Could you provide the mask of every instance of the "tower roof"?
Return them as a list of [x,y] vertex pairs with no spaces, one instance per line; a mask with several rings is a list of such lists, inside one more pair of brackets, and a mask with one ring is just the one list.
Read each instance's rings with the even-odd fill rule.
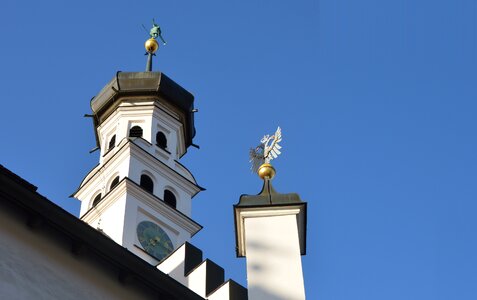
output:
[[[110,108],[118,104],[121,98],[127,96],[154,96],[164,100],[173,107],[179,115],[184,126],[186,148],[194,143],[192,141],[195,135],[194,118],[194,96],[178,84],[161,72],[122,72],[118,71],[116,75],[91,101],[91,106],[94,117],[94,126],[96,127],[102,123],[112,111]],[[96,136],[97,144],[99,148],[99,138]]]
[[271,183],[271,180],[265,179],[262,189],[260,193],[256,195],[241,195],[239,202],[236,206],[238,207],[265,206],[281,205],[294,204],[301,204],[305,203],[301,200],[299,195],[295,193],[291,193],[283,194],[276,192]]
[[234,207],[236,239],[236,252],[238,257],[245,257],[245,247],[244,218],[251,213],[254,217],[261,216],[268,216],[288,214],[291,210],[295,210],[297,219],[297,224],[299,232],[300,250],[302,255],[306,254],[306,233],[307,203],[302,201],[297,193],[290,193],[282,194],[275,191],[271,183],[270,177],[265,177],[263,186],[261,192],[256,195],[241,195],[238,203]]

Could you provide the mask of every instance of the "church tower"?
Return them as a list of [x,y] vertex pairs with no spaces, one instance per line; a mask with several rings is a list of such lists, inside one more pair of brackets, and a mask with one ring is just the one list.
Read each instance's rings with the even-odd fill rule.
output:
[[117,72],[113,78],[91,101],[92,116],[97,144],[100,153],[99,164],[88,173],[73,196],[81,201],[80,219],[101,231],[116,242],[152,264],[156,264],[198,232],[202,227],[191,218],[192,198],[202,190],[188,169],[178,161],[192,144],[195,135],[194,118],[194,96],[161,72],[152,72],[152,57],[159,46],[155,38],[160,37],[160,29],[156,24],[151,31],[151,38],[145,44],[148,57],[146,72]]

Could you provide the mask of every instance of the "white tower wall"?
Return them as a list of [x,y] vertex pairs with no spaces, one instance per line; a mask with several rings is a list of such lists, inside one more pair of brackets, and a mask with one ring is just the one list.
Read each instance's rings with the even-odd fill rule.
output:
[[238,204],[234,205],[237,251],[238,257],[246,257],[248,290],[248,296],[250,300],[300,300],[305,299],[305,292],[301,260],[301,255],[306,254],[306,219],[307,203],[302,201],[297,193],[282,194],[277,193],[271,185],[269,177],[265,177],[262,191],[257,195],[242,195]]
[[[80,218],[150,263],[157,264],[158,260],[146,253],[138,240],[137,229],[139,223],[146,221],[153,223],[166,233],[175,249],[192,237],[202,227],[191,219],[192,199],[201,189],[190,172],[176,160],[186,152],[186,145],[183,115],[160,96],[124,96],[111,100],[94,116],[97,122],[96,133],[100,150],[99,164],[85,177],[78,190],[73,196],[81,201]],[[148,183],[141,186],[141,178],[144,174],[152,180],[152,191],[147,190]],[[160,132],[165,136],[167,144],[164,148],[155,136]],[[134,136],[130,130],[135,126],[142,128],[142,135]],[[166,189],[173,195],[166,204],[165,199]],[[112,186],[112,182],[119,179],[119,184]],[[96,197],[101,194],[100,202]],[[96,104],[92,104],[93,110]],[[171,204],[175,201],[176,205]]]
[[246,249],[247,271],[248,291],[249,299],[281,299],[298,300],[305,299],[304,283],[303,278],[296,214],[290,215],[246,218],[244,222],[246,235]]
[[[157,155],[160,160],[171,165],[173,161],[185,152],[183,125],[179,122],[177,114],[156,100],[145,98],[124,99],[116,109],[97,129],[99,141],[101,146],[100,163],[106,160],[114,151],[108,147],[110,141],[114,134],[117,144],[123,139],[128,137],[129,131],[133,126],[139,126],[143,129],[143,134],[142,138],[151,144],[144,148],[153,155]],[[165,151],[156,146],[156,133],[159,131],[163,132],[167,140],[167,147]]]

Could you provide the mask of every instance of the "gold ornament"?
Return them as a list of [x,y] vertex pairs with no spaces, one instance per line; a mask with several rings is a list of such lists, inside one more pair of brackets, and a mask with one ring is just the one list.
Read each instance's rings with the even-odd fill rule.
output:
[[258,173],[259,177],[263,179],[267,179],[271,180],[275,176],[276,172],[275,168],[270,164],[268,163],[263,163],[258,169]]
[[153,38],[149,38],[145,43],[145,48],[147,52],[152,54],[156,52],[158,50],[159,46],[158,42]]

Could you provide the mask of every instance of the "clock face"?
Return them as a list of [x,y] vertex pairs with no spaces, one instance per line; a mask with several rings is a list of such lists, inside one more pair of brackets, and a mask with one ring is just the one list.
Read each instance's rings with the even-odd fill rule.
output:
[[146,252],[160,261],[173,251],[173,246],[171,240],[164,230],[156,224],[152,222],[148,221],[143,221],[138,224],[137,229],[137,233],[138,239]]

